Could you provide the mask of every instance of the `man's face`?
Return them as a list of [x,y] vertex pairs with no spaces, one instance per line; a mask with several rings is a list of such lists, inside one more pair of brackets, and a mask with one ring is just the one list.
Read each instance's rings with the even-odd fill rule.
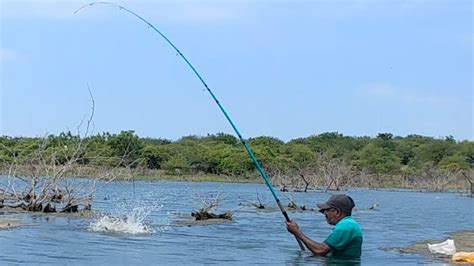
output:
[[323,213],[325,216],[327,223],[332,225],[336,225],[339,219],[340,213],[340,212],[338,209],[334,208],[324,209]]

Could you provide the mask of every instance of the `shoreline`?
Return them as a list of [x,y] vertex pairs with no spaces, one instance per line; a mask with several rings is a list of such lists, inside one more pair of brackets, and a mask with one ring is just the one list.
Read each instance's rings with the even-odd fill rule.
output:
[[[115,181],[122,182],[147,181],[151,182],[155,181],[192,182],[207,182],[230,183],[245,184],[243,183],[256,184],[266,184],[261,176],[255,172],[250,175],[245,176],[217,174],[196,173],[176,174],[170,173],[160,169],[145,169],[111,168],[81,167],[79,172],[67,172],[61,174],[61,179],[71,178],[86,179],[94,179],[98,181],[111,182]],[[401,191],[438,192],[459,193],[466,194],[466,196],[474,197],[474,193],[467,180],[460,178],[453,179],[441,186],[431,184],[423,179],[418,181],[408,182],[398,175],[391,176],[359,178],[355,177],[351,178],[350,182],[341,182],[339,187],[342,191],[354,188],[376,190]],[[268,176],[274,188],[279,188],[284,187],[290,192],[299,192],[305,189],[303,182],[294,183],[297,174],[291,174],[283,176]],[[31,178],[31,172],[24,166],[19,166],[14,176],[8,169],[0,166],[0,178],[17,177],[23,176],[27,178]],[[328,180],[313,181],[308,188],[308,191],[315,191],[326,190]],[[45,174],[40,174],[40,176],[45,176]],[[338,191],[333,189],[330,191]]]
[[452,255],[435,254],[431,253],[428,248],[428,244],[440,243],[448,239],[453,239],[456,248],[456,252],[474,252],[474,230],[460,230],[449,233],[448,236],[443,239],[433,239],[423,240],[417,241],[407,246],[403,247],[399,247],[389,248],[385,251],[395,250],[401,253],[417,254],[422,256],[433,262],[442,262],[452,264],[459,264],[452,261]]
[[[205,182],[224,183],[247,184],[265,184],[262,178],[250,177],[233,177],[222,175],[186,175],[176,176],[163,174],[165,175],[138,175],[134,177],[128,177],[120,176],[113,179],[112,180],[90,176],[74,177],[81,179],[97,179],[97,181],[112,182],[133,182],[137,181],[154,182],[168,181],[177,182]],[[437,191],[424,187],[403,187],[386,185],[388,186],[375,186],[371,187],[363,186],[341,186],[341,191],[345,191],[351,189],[359,189],[378,190],[396,192],[403,192],[438,193],[460,193],[468,197],[472,197],[467,187],[455,185],[442,191]],[[309,187],[307,192],[325,190],[327,186],[319,186],[317,187]],[[303,192],[295,188],[289,188],[287,192]],[[6,174],[0,173],[0,178],[8,176]],[[274,189],[279,186],[273,185]],[[338,191],[333,189],[327,191]]]

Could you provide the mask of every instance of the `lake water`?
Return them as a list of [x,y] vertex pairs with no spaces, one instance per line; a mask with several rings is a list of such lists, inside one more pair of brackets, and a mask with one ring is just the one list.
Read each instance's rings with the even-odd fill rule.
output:
[[[179,182],[140,182],[118,182],[107,184],[99,184],[99,189],[94,198],[93,209],[109,215],[104,218],[87,218],[31,214],[19,216],[25,226],[0,231],[0,264],[110,265],[165,264],[267,264],[286,265],[309,264],[328,264],[324,258],[312,257],[308,251],[301,253],[294,237],[286,231],[282,214],[278,211],[262,211],[250,206],[241,205],[247,201],[257,202],[257,192],[263,205],[274,205],[273,198],[264,184],[199,183]],[[435,259],[413,254],[404,254],[386,249],[392,247],[402,247],[419,240],[436,239],[444,241],[450,233],[460,230],[474,230],[474,200],[455,193],[428,193],[380,191],[361,189],[346,190],[354,199],[359,210],[379,203],[378,210],[361,210],[353,212],[353,216],[361,225],[364,232],[363,254],[361,259],[362,265],[442,264]],[[229,210],[235,211],[233,222],[207,225],[184,225],[179,222],[188,217],[192,211],[201,207],[203,200],[220,193],[222,201],[214,213],[219,213]],[[288,212],[291,218],[297,220],[303,231],[316,241],[321,241],[331,232],[331,226],[326,223],[323,215],[316,212]],[[314,191],[305,193],[290,193],[300,206],[315,207],[315,203],[324,201],[332,194]],[[106,229],[99,227],[108,221],[116,225],[118,232],[111,232],[112,224]],[[129,216],[129,224],[119,224],[117,218]],[[287,199],[281,194],[282,202],[287,203]]]

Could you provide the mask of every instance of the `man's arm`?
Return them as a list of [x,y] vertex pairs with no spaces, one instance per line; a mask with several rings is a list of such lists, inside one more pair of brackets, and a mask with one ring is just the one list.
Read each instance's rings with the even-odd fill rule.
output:
[[292,221],[290,222],[286,222],[287,228],[288,231],[293,234],[304,243],[305,246],[314,254],[320,256],[325,256],[331,251],[331,247],[325,243],[319,243],[315,241],[312,240],[305,235],[303,233],[299,228],[296,222]]

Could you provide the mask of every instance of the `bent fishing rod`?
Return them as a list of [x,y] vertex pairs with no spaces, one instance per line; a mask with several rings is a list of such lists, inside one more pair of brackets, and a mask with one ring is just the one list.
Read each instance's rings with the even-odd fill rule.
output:
[[[190,62],[183,54],[164,34],[153,25],[142,17],[136,13],[120,5],[108,2],[92,2],[81,7],[74,12],[75,15],[80,11],[85,8],[90,7],[97,5],[107,5],[117,7],[122,10],[132,15],[140,20],[146,24],[161,36],[178,54],[192,70],[204,86],[228,121],[237,135],[251,159],[253,163],[263,179],[267,186],[270,190],[278,206],[287,222],[290,222],[290,219],[277,194],[277,193],[272,186],[267,175],[258,161],[250,148],[242,136],[240,132],[225,110],[207,84],[195,68]],[[302,251],[306,250],[300,239],[295,236],[295,237]]]

